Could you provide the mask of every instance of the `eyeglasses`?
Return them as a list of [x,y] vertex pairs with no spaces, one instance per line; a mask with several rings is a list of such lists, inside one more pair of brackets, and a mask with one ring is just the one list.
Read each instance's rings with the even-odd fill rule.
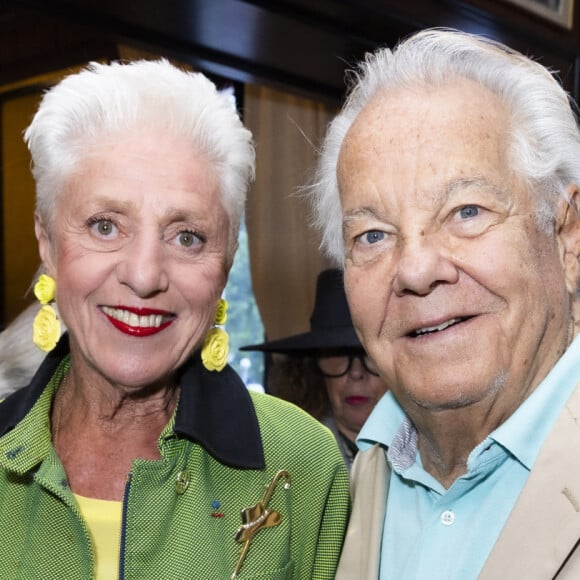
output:
[[374,364],[365,353],[347,353],[349,354],[331,355],[323,355],[316,358],[316,364],[321,373],[324,377],[335,378],[346,375],[350,370],[355,359],[359,360],[367,373],[376,376],[380,376]]

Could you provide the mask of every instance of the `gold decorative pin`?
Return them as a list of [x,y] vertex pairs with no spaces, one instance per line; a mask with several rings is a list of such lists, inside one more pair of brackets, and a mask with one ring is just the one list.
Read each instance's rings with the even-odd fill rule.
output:
[[259,530],[269,527],[275,527],[279,525],[281,521],[281,514],[275,510],[267,509],[268,503],[280,480],[284,478],[286,482],[284,486],[285,490],[289,488],[291,479],[288,471],[284,470],[280,470],[276,474],[271,482],[266,488],[263,498],[260,502],[248,508],[244,508],[241,513],[242,520],[242,524],[236,533],[235,540],[239,543],[245,542],[239,558],[230,580],[237,578],[249,550],[250,544],[254,536]]

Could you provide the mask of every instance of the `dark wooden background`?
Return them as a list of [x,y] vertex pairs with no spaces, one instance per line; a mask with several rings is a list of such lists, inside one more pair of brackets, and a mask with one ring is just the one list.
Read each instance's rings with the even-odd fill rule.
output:
[[266,0],[260,1],[216,0],[0,0],[0,85],[50,70],[85,62],[91,59],[117,57],[117,43],[158,51],[190,63],[205,71],[243,82],[257,82],[335,102],[341,101],[344,90],[344,71],[367,51],[379,45],[393,45],[399,38],[419,29],[432,26],[447,26],[488,35],[536,57],[560,72],[563,83],[578,100],[580,89],[580,5],[576,6],[574,28],[568,30],[502,0]]
[[[0,106],[14,98],[42,88],[36,81],[26,82],[49,72],[62,70],[94,60],[119,58],[119,45],[164,56],[190,64],[214,77],[234,80],[237,87],[246,82],[257,83],[338,105],[345,94],[345,72],[368,51],[382,45],[392,46],[401,38],[419,29],[434,26],[451,27],[490,36],[540,60],[549,67],[558,71],[563,84],[576,100],[580,100],[580,0],[576,0],[574,24],[571,30],[561,27],[505,0],[114,0],[0,0]],[[0,328],[10,320],[4,311],[6,291],[3,279],[0,285]],[[0,273],[5,277],[5,243],[3,235],[0,239]],[[3,216],[4,204],[0,203],[0,224],[13,223],[17,216]],[[0,153],[15,145],[0,141]],[[0,202],[4,197],[0,184]]]

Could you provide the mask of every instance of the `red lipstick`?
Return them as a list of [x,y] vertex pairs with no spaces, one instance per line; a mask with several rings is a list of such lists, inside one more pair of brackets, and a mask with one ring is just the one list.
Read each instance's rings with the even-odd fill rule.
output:
[[[113,326],[125,334],[136,337],[147,337],[159,333],[170,325],[176,319],[170,312],[148,308],[143,308],[120,306],[115,307],[100,307],[104,314]],[[112,314],[117,314],[117,311],[121,311],[128,312],[139,317],[144,316],[160,316],[164,319],[160,325],[140,326],[131,325],[124,320],[120,320]]]
[[349,396],[344,400],[350,405],[355,406],[359,406],[367,403],[368,401],[368,397],[362,396]]

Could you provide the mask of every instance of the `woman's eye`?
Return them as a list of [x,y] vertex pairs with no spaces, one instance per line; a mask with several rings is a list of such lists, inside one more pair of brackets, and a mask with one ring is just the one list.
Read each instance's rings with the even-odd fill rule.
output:
[[199,237],[190,231],[183,231],[178,234],[177,239],[178,244],[183,247],[189,248],[195,245],[200,241]]
[[458,212],[460,219],[468,219],[473,218],[478,216],[480,212],[480,208],[474,205],[471,205],[460,208]]
[[117,230],[115,224],[111,220],[107,219],[96,219],[90,223],[90,227],[97,233],[103,237],[110,237],[115,234]]

